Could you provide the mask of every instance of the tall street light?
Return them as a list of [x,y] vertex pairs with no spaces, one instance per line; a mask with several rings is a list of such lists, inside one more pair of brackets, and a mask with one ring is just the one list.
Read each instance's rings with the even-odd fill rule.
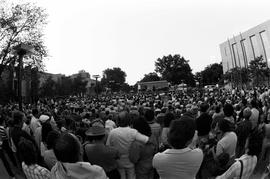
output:
[[99,77],[100,79],[100,75],[93,75],[93,78],[95,78],[96,82],[95,88],[96,90],[95,89],[97,98],[98,100],[98,94],[97,81]]
[[22,44],[16,46],[14,49],[16,52],[16,53],[19,57],[18,76],[18,89],[19,105],[19,110],[22,111],[22,75],[23,61],[23,57],[27,54],[34,53],[34,48],[28,45],[22,43]]

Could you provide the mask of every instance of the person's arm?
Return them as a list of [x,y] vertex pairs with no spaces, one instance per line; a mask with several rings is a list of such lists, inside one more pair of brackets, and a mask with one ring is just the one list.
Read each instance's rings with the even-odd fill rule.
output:
[[142,142],[146,144],[149,140],[149,137],[146,136],[140,133],[136,130],[135,135],[135,140]]
[[111,137],[112,133],[110,132],[107,138],[106,144],[107,146],[111,146]]

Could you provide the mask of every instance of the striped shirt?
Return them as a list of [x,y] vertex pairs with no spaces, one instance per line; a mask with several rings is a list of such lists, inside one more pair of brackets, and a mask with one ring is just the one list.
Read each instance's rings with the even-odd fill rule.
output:
[[22,165],[23,171],[26,176],[27,179],[50,179],[51,177],[51,175],[49,170],[36,164],[27,166],[23,161]]
[[3,141],[6,140],[8,140],[6,129],[5,130],[4,126],[0,126],[0,134]]
[[256,156],[252,156],[245,154],[244,155],[237,159],[236,158],[236,162],[222,175],[217,177],[216,179],[228,179],[232,178],[239,179],[240,177],[241,167],[241,163],[238,161],[240,160],[243,162],[242,179],[248,179],[252,174],[257,163],[257,158]]

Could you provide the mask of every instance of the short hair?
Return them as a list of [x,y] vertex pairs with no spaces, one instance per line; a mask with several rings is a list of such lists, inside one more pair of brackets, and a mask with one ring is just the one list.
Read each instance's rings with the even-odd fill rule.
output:
[[132,125],[134,129],[135,129],[142,134],[147,136],[150,137],[152,133],[151,130],[150,126],[149,125],[143,117],[138,118],[134,119]]
[[231,122],[223,118],[224,119],[219,120],[218,122],[218,126],[221,131],[225,133],[225,132],[229,132],[232,131],[232,126]]
[[124,112],[120,112],[118,116],[118,125],[121,127],[125,127],[129,126],[130,122],[130,116],[128,112],[126,111],[122,111]]
[[46,122],[42,124],[41,133],[41,138],[42,142],[46,142],[47,137],[49,132],[53,130],[51,124],[48,122]]
[[18,145],[18,151],[21,158],[25,163],[25,164],[29,166],[29,165],[36,164],[38,161],[38,151],[33,142],[24,138],[25,137],[21,137],[19,142]]
[[32,113],[34,116],[38,114],[38,109],[34,108],[33,110],[32,108]]
[[16,125],[20,124],[23,120],[24,116],[24,114],[23,113],[19,111],[15,111],[14,113],[13,111],[13,124]]
[[57,140],[60,136],[60,133],[58,131],[52,130],[54,131],[50,131],[47,136],[46,141],[47,147],[50,151],[51,148],[52,150],[55,145]]
[[178,120],[176,120],[172,122],[168,136],[168,141],[173,148],[177,149],[181,149],[186,147],[187,142],[192,140],[194,136],[195,132],[195,121],[190,119],[184,118],[186,117],[182,117]]
[[251,106],[255,108],[257,108],[258,105],[256,100],[254,98],[251,102]]
[[216,113],[220,113],[221,109],[221,106],[220,105],[216,105],[215,110]]
[[169,127],[171,123],[175,118],[174,114],[172,113],[166,113],[164,119],[164,127]]
[[81,147],[79,141],[73,134],[67,133],[62,133],[56,141],[55,145],[53,148],[55,155],[58,161],[66,163],[75,163],[79,161],[80,157],[80,153]]
[[153,110],[149,109],[148,108],[145,112],[144,116],[145,116],[146,121],[150,121],[154,120],[155,115]]
[[225,104],[223,109],[224,113],[225,116],[228,117],[233,116],[234,112],[234,109],[232,105],[227,103],[228,104]]
[[92,136],[86,136],[86,139],[91,142],[95,140],[96,141],[100,141],[104,139],[105,137],[105,133],[104,135]]
[[209,106],[207,103],[202,103],[200,106],[200,111],[202,112],[206,112],[208,110]]

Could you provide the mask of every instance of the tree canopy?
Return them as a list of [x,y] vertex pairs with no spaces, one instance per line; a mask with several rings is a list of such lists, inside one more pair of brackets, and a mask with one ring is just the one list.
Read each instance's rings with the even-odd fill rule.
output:
[[201,78],[199,82],[203,84],[204,85],[218,84],[221,81],[223,73],[223,68],[221,63],[217,64],[219,63],[213,63],[215,64],[211,64],[206,67],[202,72],[201,70]]
[[164,79],[173,84],[179,84],[183,82],[191,86],[194,86],[195,84],[194,75],[192,74],[192,70],[189,65],[189,61],[177,54],[178,55],[171,56],[173,55],[163,56],[162,58],[158,58],[155,63],[155,71],[161,75],[163,79]]
[[157,81],[161,80],[161,78],[156,74],[158,73],[152,72],[149,73],[144,75],[144,78],[140,81],[142,82]]
[[102,85],[109,88],[113,91],[118,91],[120,90],[122,85],[125,83],[126,79],[126,74],[122,69],[118,67],[111,68],[113,69],[107,68],[107,69],[103,71],[103,76],[101,80]]
[[262,56],[258,56],[260,57],[256,57],[254,60],[250,61],[249,66],[249,70],[251,77],[256,83],[256,85],[261,84],[259,83],[265,81],[266,76],[267,77],[269,78],[269,68],[267,67],[267,63],[263,58]]
[[26,57],[23,62],[27,65],[38,67],[39,69],[43,69],[43,60],[47,55],[47,49],[44,44],[43,37],[43,29],[47,22],[47,15],[45,9],[37,6],[31,3],[15,4],[9,2],[5,0],[0,0],[0,55],[0,76],[5,68],[10,65],[14,65],[17,58],[13,51],[15,46],[21,43],[24,43],[33,47],[34,47],[35,53],[30,56],[32,57]]

